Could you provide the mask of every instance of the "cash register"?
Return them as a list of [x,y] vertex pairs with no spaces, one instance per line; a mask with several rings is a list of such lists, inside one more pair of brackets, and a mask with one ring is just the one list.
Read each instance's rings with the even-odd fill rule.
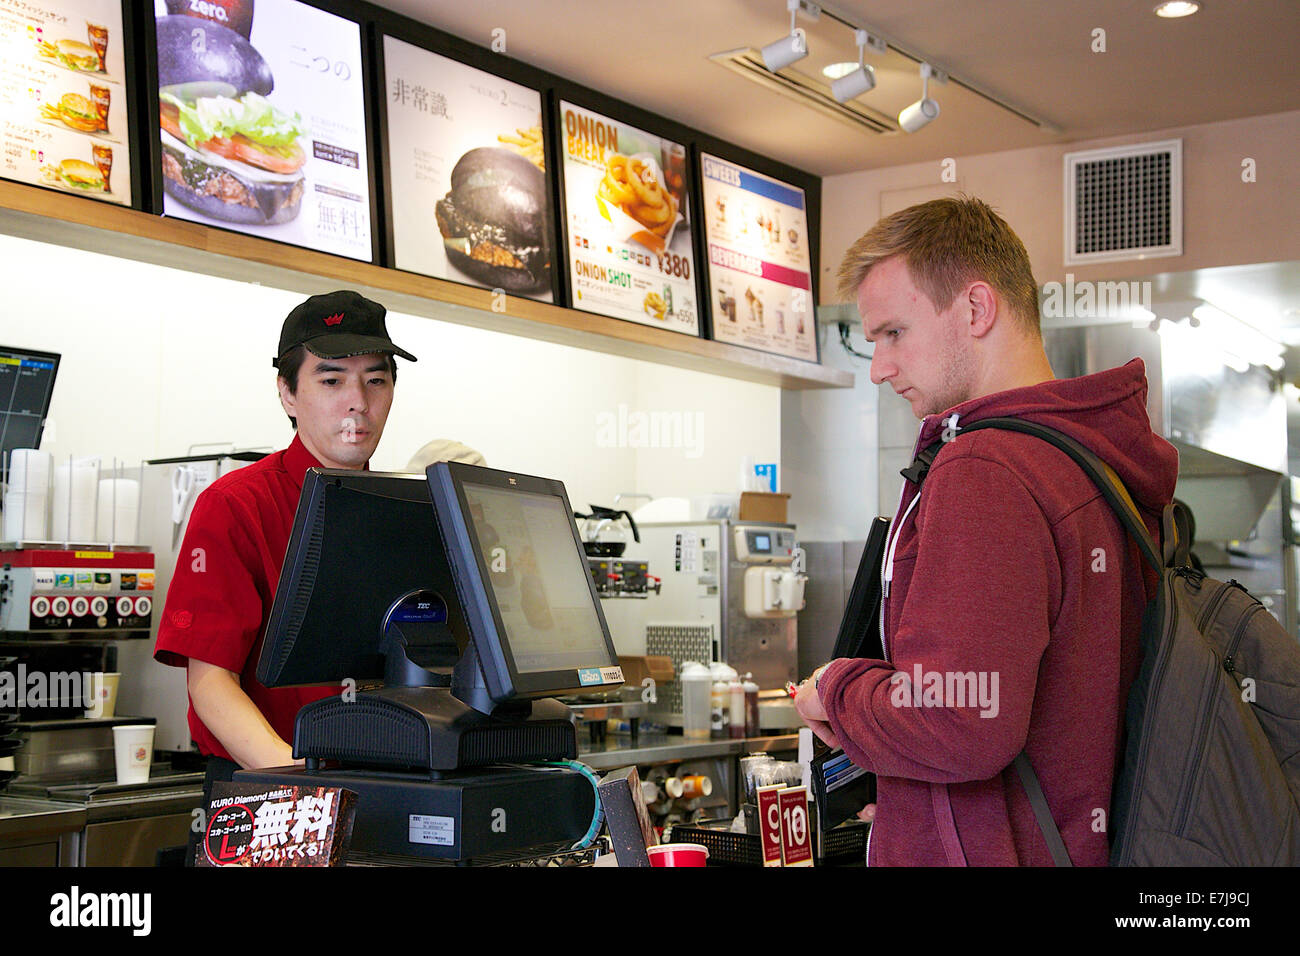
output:
[[422,476],[310,468],[307,472],[258,665],[258,679],[267,686],[340,685],[340,693],[305,706],[296,718],[292,751],[307,767],[239,771],[236,782],[349,788],[358,794],[351,857],[364,862],[485,863],[527,858],[569,848],[593,837],[598,820],[594,778],[578,763],[574,717],[555,696],[620,686],[624,681],[561,481],[454,463],[437,463]]

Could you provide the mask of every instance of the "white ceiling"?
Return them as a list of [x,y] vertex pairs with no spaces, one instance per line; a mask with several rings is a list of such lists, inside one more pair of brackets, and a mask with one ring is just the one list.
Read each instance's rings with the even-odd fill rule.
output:
[[[1300,44],[1300,11],[1295,0],[1206,0],[1201,12],[1182,20],[1163,20],[1152,14],[1153,0],[832,0],[835,8],[907,50],[1055,125],[1060,132],[1046,132],[954,83],[930,88],[943,109],[939,118],[917,134],[873,134],[825,117],[710,62],[709,55],[739,47],[761,47],[790,29],[783,0],[478,0],[472,3],[434,3],[429,0],[380,0],[380,5],[486,47],[492,43],[492,29],[504,28],[507,55],[823,177],[876,167],[1210,122],[1300,108],[1295,60]],[[860,100],[892,116],[920,94],[915,63],[892,51],[886,56],[869,55],[877,70],[877,88]],[[809,56],[794,67],[813,74],[828,62],[857,58],[851,31],[825,15],[816,24],[800,18],[808,33]],[[1105,30],[1105,52],[1092,52],[1097,29]]]

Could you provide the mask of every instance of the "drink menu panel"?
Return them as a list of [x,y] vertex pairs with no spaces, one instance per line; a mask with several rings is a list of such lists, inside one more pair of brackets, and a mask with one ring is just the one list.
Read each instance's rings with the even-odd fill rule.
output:
[[565,236],[573,308],[698,335],[699,317],[695,280],[696,263],[689,218],[690,205],[684,146],[564,101],[560,105],[566,217]]
[[360,24],[296,0],[155,0],[159,83],[161,156],[164,214],[366,261],[373,260],[370,179]]
[[0,0],[0,176],[98,199],[123,204],[131,204],[130,161],[121,0]]
[[804,190],[705,152],[701,158],[705,231],[714,339],[815,362],[818,358],[813,301],[806,206]]

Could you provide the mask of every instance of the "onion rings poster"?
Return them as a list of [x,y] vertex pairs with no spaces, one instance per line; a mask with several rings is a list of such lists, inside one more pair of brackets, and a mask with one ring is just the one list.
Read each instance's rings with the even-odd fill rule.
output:
[[565,232],[573,308],[698,335],[699,321],[684,147],[561,100],[560,107],[566,213]]
[[120,0],[59,0],[55,2],[0,0],[0,175],[27,183],[48,186],[92,198],[123,204],[131,203],[128,113]]
[[701,162],[705,226],[714,339],[814,362],[818,361],[805,198],[804,190],[703,152]]
[[155,0],[157,33],[164,214],[364,261],[372,261],[371,207],[360,24],[294,0]]
[[543,144],[541,93],[387,35],[383,37],[384,77],[394,265],[403,270],[552,301],[552,215]]

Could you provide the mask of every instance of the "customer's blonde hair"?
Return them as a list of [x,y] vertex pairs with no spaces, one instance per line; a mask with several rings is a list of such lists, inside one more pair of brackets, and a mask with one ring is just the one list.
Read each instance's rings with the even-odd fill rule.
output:
[[1006,222],[981,200],[964,197],[939,199],[915,205],[881,219],[849,248],[839,269],[839,297],[853,302],[861,284],[876,262],[901,254],[915,283],[938,312],[949,307],[964,285],[975,280],[985,280],[1007,303],[1025,331],[1040,336],[1038,292],[1025,246]]

